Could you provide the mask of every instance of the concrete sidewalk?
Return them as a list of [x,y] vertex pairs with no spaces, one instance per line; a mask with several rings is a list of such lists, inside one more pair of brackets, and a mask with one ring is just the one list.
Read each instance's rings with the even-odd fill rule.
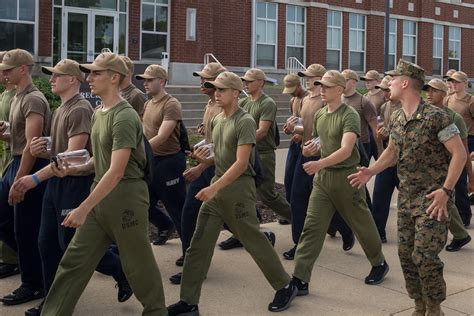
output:
[[[396,233],[396,208],[394,195],[392,199],[392,207],[387,231],[388,243],[383,245],[383,250],[390,267],[390,271],[385,282],[376,286],[365,285],[363,280],[370,270],[370,266],[358,242],[350,252],[342,251],[342,241],[340,237],[333,238],[327,237],[322,253],[314,266],[309,295],[304,297],[298,297],[294,300],[290,309],[279,314],[290,315],[411,315],[413,302],[407,296],[397,254]],[[274,292],[265,279],[249,255],[242,249],[223,251],[216,247],[212,264],[206,280],[203,285],[200,309],[202,315],[275,315],[267,311],[267,305],[273,298]],[[455,253],[442,252],[441,257],[445,264],[445,277],[447,284],[448,298],[442,305],[446,315],[474,315],[474,243],[471,243],[459,252]],[[75,315],[141,315],[141,305],[134,297],[124,303],[117,303],[113,279],[96,272],[76,307]],[[152,246],[162,275],[167,305],[172,304],[179,300],[179,286],[171,285],[168,278],[173,274],[182,270],[173,264],[180,254],[180,244],[178,240],[172,240],[163,246]],[[277,234],[276,250],[279,256],[292,247],[290,226],[282,226],[276,223],[263,225],[263,229],[273,230]],[[24,315],[26,309],[38,303],[39,301],[12,307],[0,306],[0,316]],[[19,276],[0,280],[0,295],[8,293],[19,285]],[[286,151],[279,150],[277,160],[278,165],[277,180],[282,181],[284,166],[281,159],[286,157]],[[288,273],[292,273],[294,262],[281,259]],[[222,232],[220,237],[221,241],[229,236],[229,232]],[[472,227],[469,231],[472,237],[474,232]]]

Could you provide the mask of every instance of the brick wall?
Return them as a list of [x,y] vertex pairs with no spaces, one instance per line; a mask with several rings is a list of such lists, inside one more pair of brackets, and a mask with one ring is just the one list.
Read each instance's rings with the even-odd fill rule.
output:
[[383,73],[384,67],[384,60],[383,56],[384,48],[384,17],[378,16],[367,16],[366,19],[366,61],[366,71],[372,70],[376,70]]
[[128,17],[129,21],[128,38],[128,56],[133,60],[138,60],[140,57],[140,48],[141,16],[141,1],[128,1]]
[[324,65],[326,62],[326,54],[327,22],[327,9],[311,8],[311,7],[307,9],[306,37],[306,55],[307,65],[315,63],[319,63]]
[[[46,57],[52,56],[52,0],[46,0],[44,1],[39,1],[39,6],[38,11],[39,9],[38,33],[38,56],[48,56]],[[50,37],[45,35],[50,34]]]
[[277,52],[278,57],[277,66],[280,69],[286,69],[286,4],[278,4],[278,25],[277,29],[278,35],[277,43],[278,47]]
[[417,63],[424,68],[427,74],[432,74],[433,58],[433,24],[424,22],[417,23],[418,27],[417,46]]

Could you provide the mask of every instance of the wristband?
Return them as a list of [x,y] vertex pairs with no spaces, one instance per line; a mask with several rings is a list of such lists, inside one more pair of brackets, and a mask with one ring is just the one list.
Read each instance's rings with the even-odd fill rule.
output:
[[35,174],[32,175],[32,180],[34,181],[36,185],[39,185],[41,182],[39,178],[39,177]]

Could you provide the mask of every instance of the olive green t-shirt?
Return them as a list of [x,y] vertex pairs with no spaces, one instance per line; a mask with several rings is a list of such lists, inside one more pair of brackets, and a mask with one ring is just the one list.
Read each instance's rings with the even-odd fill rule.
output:
[[239,100],[239,106],[249,113],[253,118],[256,124],[257,129],[258,128],[260,121],[271,121],[272,123],[267,134],[264,138],[257,142],[256,148],[259,153],[263,153],[273,151],[276,149],[275,139],[276,127],[276,117],[277,107],[275,101],[270,97],[264,94],[257,101],[253,101],[248,97]]
[[[13,98],[16,93],[15,88],[9,91],[5,90],[0,96],[0,121],[4,121],[9,122],[9,115],[11,104]],[[1,177],[11,162],[12,160],[12,156],[10,148],[8,142],[0,141],[0,151],[1,155],[0,160],[0,177]]]
[[91,137],[95,168],[95,177],[94,182],[98,183],[110,167],[112,151],[128,148],[131,149],[131,154],[122,180],[133,179],[143,179],[144,175],[144,168],[146,164],[146,158],[143,137],[143,132],[139,117],[137,113],[129,103],[123,101],[112,108],[105,111],[101,108],[96,109],[92,117],[92,126]]
[[[218,114],[211,123],[212,129],[212,137],[214,145],[214,151],[215,173],[217,177],[221,177],[236,161],[237,147],[240,145],[250,144],[254,145],[256,142],[256,126],[255,122],[251,116],[241,108],[237,108],[239,109],[229,117],[225,118],[223,113]],[[242,175],[249,176],[253,176],[250,166]],[[254,162],[254,156],[252,153],[250,161]]]
[[24,149],[26,145],[25,131],[26,127],[26,120],[29,115],[33,113],[37,114],[43,117],[43,124],[42,135],[44,136],[49,135],[51,117],[51,113],[48,102],[42,93],[32,84],[31,84],[22,91],[17,93],[12,100],[9,118],[11,135],[10,140],[10,145],[13,155],[22,155]]
[[[360,118],[356,110],[346,104],[342,104],[335,112],[329,113],[327,105],[315,114],[313,133],[313,137],[320,137],[321,149],[321,159],[329,156],[336,151],[341,148],[341,143],[343,135],[348,132],[354,132],[359,138],[360,134]],[[353,167],[358,165],[360,161],[360,156],[356,145],[355,145],[349,158],[333,166],[326,168],[329,169],[339,169]]]
[[[81,134],[90,134],[91,130],[91,120],[93,112],[91,104],[83,97],[79,94],[77,94],[63,104],[54,112],[51,131],[52,141],[52,154],[54,155],[68,150],[69,138]],[[89,139],[85,148],[90,152],[91,150],[91,145]]]
[[459,131],[459,135],[462,140],[464,140],[468,138],[468,133],[466,125],[462,116],[445,106],[445,107],[442,108],[445,110],[449,117],[451,121],[455,124]]

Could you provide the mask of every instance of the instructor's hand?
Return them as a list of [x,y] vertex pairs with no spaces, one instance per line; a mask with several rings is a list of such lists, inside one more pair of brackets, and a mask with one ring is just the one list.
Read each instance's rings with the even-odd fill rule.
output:
[[212,185],[210,186],[205,188],[198,192],[195,197],[199,200],[205,202],[207,202],[213,198],[214,198],[217,193],[217,191]]
[[447,203],[449,199],[448,195],[441,189],[439,189],[432,192],[425,197],[433,201],[432,202],[425,212],[425,213],[429,215],[430,219],[436,218],[439,221],[443,221],[443,215],[445,219],[449,219],[449,214],[447,208]]
[[77,228],[84,224],[88,214],[89,214],[90,210],[80,205],[79,207],[73,210],[69,213],[66,216],[66,217],[62,223],[63,226],[71,228]]
[[374,174],[371,170],[365,167],[359,167],[357,168],[358,172],[350,175],[349,174],[348,179],[352,187],[356,187],[359,189],[363,187],[371,178]]

